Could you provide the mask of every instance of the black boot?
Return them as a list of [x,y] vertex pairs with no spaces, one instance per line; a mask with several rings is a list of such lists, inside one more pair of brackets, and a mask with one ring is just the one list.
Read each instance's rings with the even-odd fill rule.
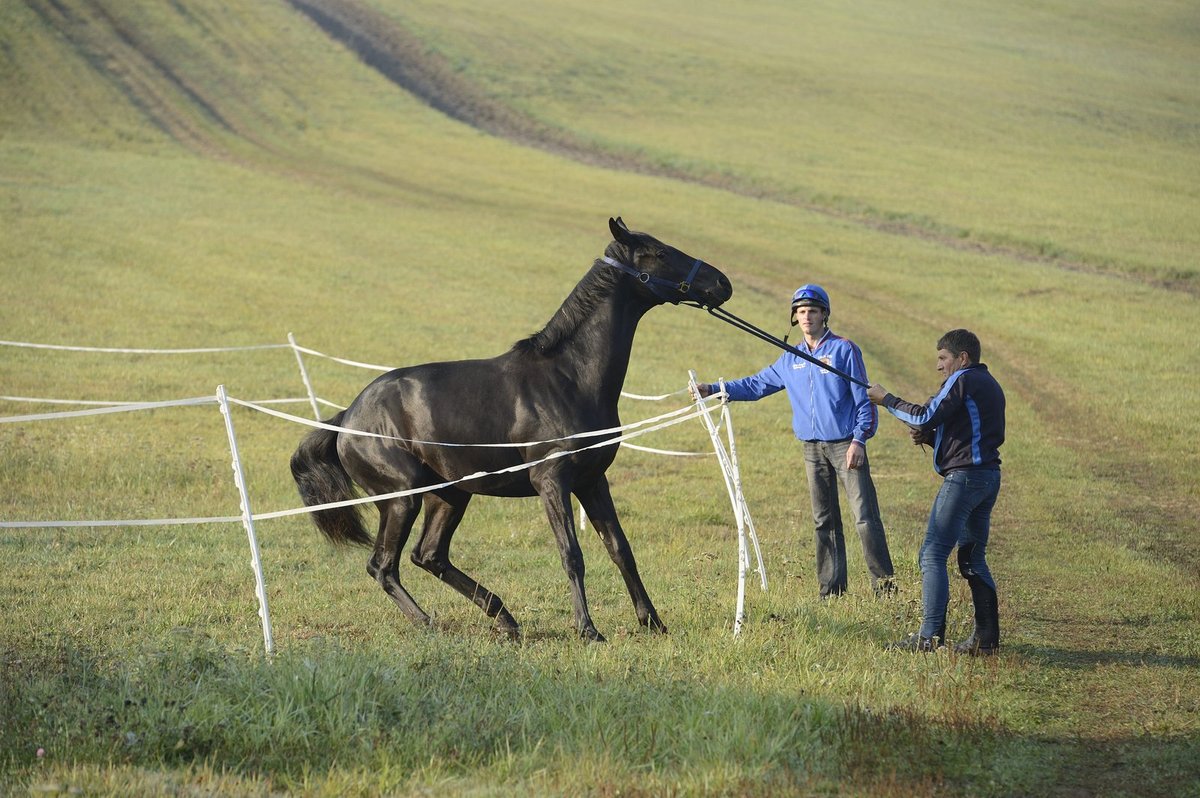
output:
[[984,651],[980,648],[977,631],[973,628],[971,635],[966,639],[958,643],[953,647],[953,651],[957,654],[964,654],[973,656],[984,655],[988,655],[996,653],[995,649]]
[[998,598],[995,590],[978,577],[973,575],[968,578],[974,607],[975,625],[971,636],[954,647],[956,653],[978,656],[987,656],[994,655],[999,651],[1000,631],[998,613]]

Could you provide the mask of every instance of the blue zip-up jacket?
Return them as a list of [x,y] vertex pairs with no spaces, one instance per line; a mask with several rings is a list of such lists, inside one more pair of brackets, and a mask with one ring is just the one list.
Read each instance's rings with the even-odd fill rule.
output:
[[933,444],[934,448],[933,467],[938,474],[943,476],[953,470],[964,468],[1000,468],[999,448],[1005,440],[1005,397],[1001,387],[982,362],[956,371],[945,380],[937,393],[924,405],[909,403],[889,393],[885,396],[883,404],[896,418],[917,429],[934,432]]
[[[875,434],[878,426],[878,412],[869,400],[865,389],[790,352],[785,352],[771,365],[754,375],[724,383],[730,401],[753,401],[786,389],[793,413],[793,428],[797,438],[806,441],[844,441],[852,438],[865,446],[867,440]],[[810,349],[805,341],[800,341],[796,348],[864,382],[868,382],[861,351],[853,342],[827,331],[815,348]]]

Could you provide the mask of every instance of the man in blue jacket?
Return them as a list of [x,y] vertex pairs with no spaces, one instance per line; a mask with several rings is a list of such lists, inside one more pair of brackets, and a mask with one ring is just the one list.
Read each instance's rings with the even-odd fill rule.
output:
[[[878,415],[864,388],[787,351],[779,359],[755,375],[724,383],[729,401],[754,401],[785,389],[792,406],[794,435],[802,441],[815,529],[816,561],[820,597],[844,594],[847,588],[846,549],[837,489],[839,478],[845,490],[876,596],[893,592],[893,567],[866,454],[866,442],[877,430]],[[804,337],[798,348],[811,356],[866,383],[866,373],[860,349],[848,339],[833,334],[829,329],[830,305],[828,294],[819,285],[807,284],[795,291],[791,303],[791,325],[800,326]],[[702,397],[716,393],[717,386],[702,383],[696,387]]]
[[991,513],[1001,485],[999,449],[1005,439],[1005,396],[999,384],[980,360],[981,348],[978,338],[968,330],[958,329],[947,332],[937,343],[937,369],[945,378],[938,392],[924,406],[907,402],[887,392],[880,384],[873,384],[867,393],[873,403],[882,405],[896,418],[909,425],[914,444],[933,444],[933,468],[944,479],[931,510],[919,558],[922,575],[923,620],[920,630],[892,648],[910,651],[931,651],[944,644],[949,585],[946,567],[951,550],[958,546],[958,565],[971,590],[975,621],[972,635],[955,647],[955,651],[976,656],[998,653],[1000,636],[996,585],[985,560]]

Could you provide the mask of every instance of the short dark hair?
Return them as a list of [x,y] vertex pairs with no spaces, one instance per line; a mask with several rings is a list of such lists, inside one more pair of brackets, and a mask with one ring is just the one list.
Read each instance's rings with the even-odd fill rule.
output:
[[954,329],[944,334],[937,343],[937,348],[949,351],[952,355],[956,356],[965,351],[971,363],[979,364],[981,356],[981,345],[977,335],[965,329]]

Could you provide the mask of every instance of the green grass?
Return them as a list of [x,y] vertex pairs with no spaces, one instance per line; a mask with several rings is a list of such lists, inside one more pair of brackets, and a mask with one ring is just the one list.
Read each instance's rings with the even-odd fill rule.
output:
[[[520,645],[497,641],[476,607],[412,567],[406,583],[437,623],[430,633],[412,629],[365,573],[365,550],[331,550],[303,517],[258,523],[278,656],[264,660],[245,535],[237,524],[0,531],[0,788],[12,792],[398,794],[1188,795],[1200,793],[1200,704],[1195,495],[1200,427],[1196,291],[1196,40],[1186,4],[1019,5],[757,4],[753,13],[712,4],[512,4],[479,14],[468,4],[371,2],[490,103],[609,159],[604,169],[501,140],[447,119],[393,86],[285,4],[30,3],[0,9],[0,339],[113,347],[186,347],[298,342],[329,353],[384,365],[497,354],[541,326],[607,243],[610,214],[720,266],[735,284],[732,312],[783,333],[783,297],[810,279],[831,290],[834,328],[862,345],[872,377],[911,399],[935,389],[934,340],[952,326],[974,328],[1010,400],[1004,484],[990,560],[1000,582],[1006,653],[996,661],[898,656],[882,648],[919,622],[917,549],[937,479],[897,423],[885,418],[870,451],[902,590],[897,601],[869,600],[860,552],[850,545],[851,595],[818,604],[802,472],[783,398],[733,407],[745,485],[767,562],[770,590],[749,589],[744,634],[731,638],[737,546],[716,463],[623,452],[609,473],[619,510],[669,637],[641,634],[619,576],[592,535],[582,537],[593,616],[610,645],[586,647],[575,636],[560,562],[538,502],[478,498],[456,539],[455,561],[505,598],[526,632]],[[220,413],[207,406],[44,423],[0,424],[0,517],[4,520],[209,517],[238,513]],[[0,348],[0,395],[150,401],[212,394],[219,383],[244,400],[303,395],[289,351],[185,356],[107,355]],[[660,308],[642,321],[626,388],[643,394],[679,390],[692,367],[705,379],[742,376],[775,357],[768,347],[687,308]],[[256,512],[296,505],[286,462],[303,429],[236,408],[234,418]],[[318,393],[348,403],[371,373],[309,358]],[[696,422],[639,442],[702,451],[707,439]],[[955,579],[949,621],[957,636],[970,624],[969,596]],[[62,409],[4,401],[0,416]],[[626,402],[627,420],[675,407]]]

